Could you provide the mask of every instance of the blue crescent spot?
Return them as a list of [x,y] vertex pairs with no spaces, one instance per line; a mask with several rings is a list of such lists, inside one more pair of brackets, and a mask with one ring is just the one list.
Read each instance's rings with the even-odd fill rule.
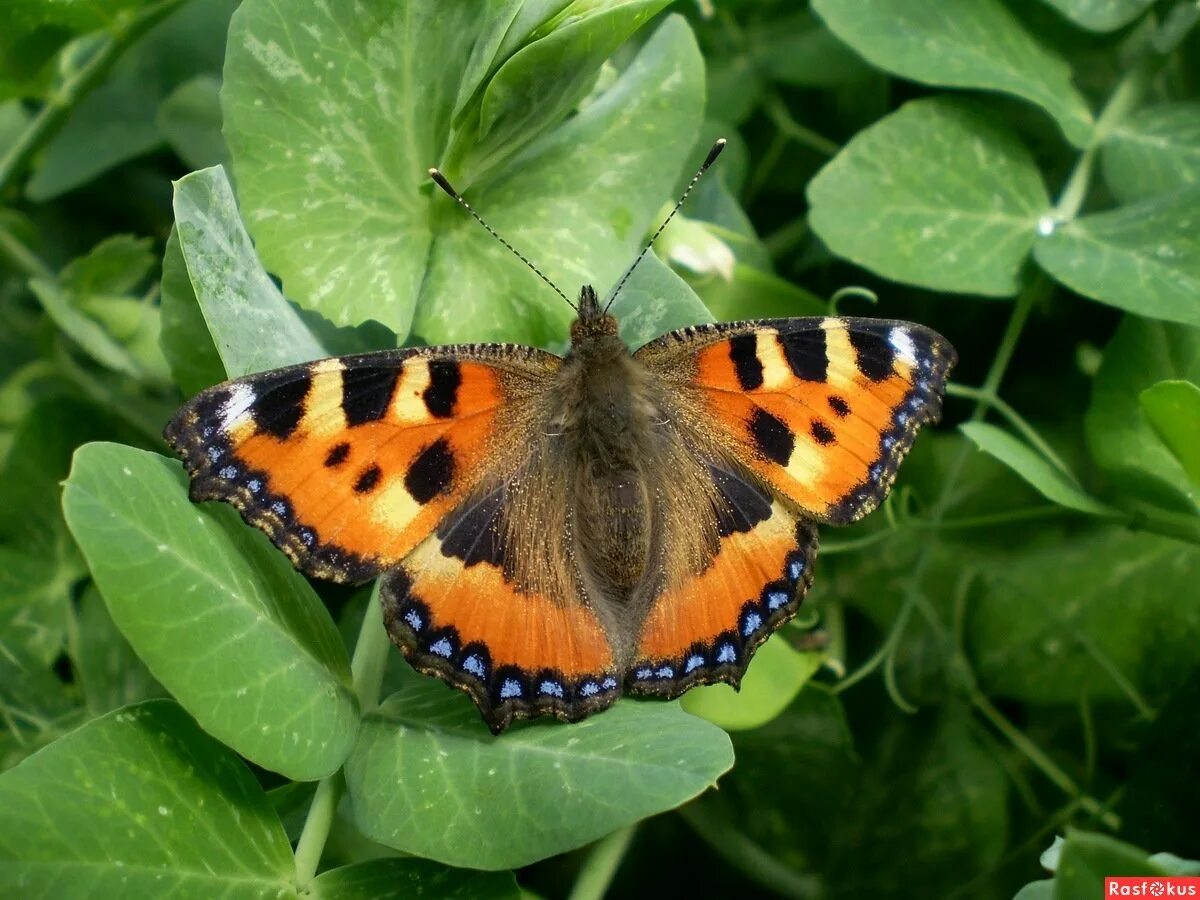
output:
[[584,683],[579,690],[580,695],[584,697],[589,697],[594,696],[600,692],[600,686],[596,683],[592,681]]
[[670,679],[674,677],[674,668],[668,665],[664,665],[656,670],[654,676],[660,679]]
[[746,616],[743,622],[743,629],[742,627],[743,636],[748,637],[758,630],[762,623],[762,617],[756,612],[749,612]]
[[315,541],[315,532],[307,528],[300,531],[299,534],[301,541],[307,546],[311,547]]
[[893,448],[896,443],[896,438],[890,434],[884,436],[881,443],[884,450],[887,451]]
[[652,669],[645,667],[637,670],[636,669],[635,676],[638,680],[645,680],[650,678],[653,674]]
[[205,438],[210,438],[215,431],[214,426],[208,425],[203,427],[202,432],[202,436]]
[[794,582],[798,581],[804,570],[804,565],[803,561],[791,561],[787,567],[787,574],[789,579]]
[[220,460],[224,453],[223,447],[215,446],[210,446],[207,451],[207,455],[211,462],[215,463]]
[[543,680],[539,686],[539,692],[543,695],[547,695],[562,698],[564,695],[564,690],[562,685],[555,681],[549,680]]
[[449,658],[452,654],[452,648],[448,639],[443,637],[429,646],[429,651],[434,654],[444,658]]
[[615,678],[608,676],[603,679],[600,686],[605,690],[614,690],[617,686],[617,682]]
[[685,661],[684,672],[687,674],[704,665],[704,659],[702,655],[697,654],[693,654]]
[[736,662],[736,651],[732,644],[725,643],[718,650],[716,658],[719,663],[731,663]]
[[258,493],[262,487],[261,481],[256,478],[254,479],[250,479],[247,483],[247,488],[253,493]]
[[286,514],[287,508],[285,504],[281,501],[276,501],[271,504],[271,510],[278,515],[283,516]]
[[780,591],[773,591],[768,593],[767,598],[767,604],[769,609],[773,611],[778,609],[787,604],[789,600],[789,596],[786,592]]
[[895,415],[894,419],[896,423],[903,426],[907,423],[909,416],[906,411],[902,410]]
[[486,671],[482,661],[476,654],[470,654],[462,662],[461,666],[463,670],[481,679],[485,677]]
[[520,684],[517,680],[509,678],[504,680],[502,684],[499,692],[501,699],[509,699],[521,696],[523,692]]
[[414,610],[410,610],[404,614],[404,621],[415,631],[421,631],[424,626],[423,618]]
[[229,480],[235,479],[238,475],[238,471],[237,467],[231,465],[227,465],[220,470],[218,474],[222,478]]

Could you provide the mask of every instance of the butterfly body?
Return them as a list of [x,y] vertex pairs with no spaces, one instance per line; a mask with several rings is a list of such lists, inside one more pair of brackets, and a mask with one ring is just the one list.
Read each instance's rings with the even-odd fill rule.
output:
[[185,405],[165,432],[192,475],[192,498],[229,500],[310,575],[355,583],[381,575],[386,629],[412,665],[470,694],[493,731],[544,713],[572,722],[607,707],[623,694],[674,698],[696,684],[739,681],[757,646],[795,613],[811,580],[817,544],[815,522],[852,522],[881,502],[920,424],[936,418],[953,350],[940,335],[912,323],[832,318],[768,320],[682,328],[630,353],[590,287],[582,290],[570,349],[564,359],[529,347],[483,344],[408,349],[326,360],[243,378],[209,389]]

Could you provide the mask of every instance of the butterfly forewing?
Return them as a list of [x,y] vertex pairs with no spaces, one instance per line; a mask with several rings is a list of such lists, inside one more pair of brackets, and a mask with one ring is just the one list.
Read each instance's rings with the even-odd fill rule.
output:
[[685,428],[714,433],[716,442],[809,518],[836,525],[856,521],[884,500],[900,463],[921,425],[939,418],[946,375],[956,360],[953,348],[937,332],[909,322],[829,317],[754,321],[693,327],[669,333],[640,349],[635,356],[649,368],[678,387]]
[[307,574],[338,581],[359,582],[372,578],[407,556],[490,471],[507,464],[516,449],[514,430],[534,395],[561,362],[557,357],[529,348],[498,344],[390,351],[324,360],[242,378],[206,390],[186,404],[168,425],[165,437],[183,458],[192,478],[193,500],[225,500],[236,506],[248,522],[262,529]]

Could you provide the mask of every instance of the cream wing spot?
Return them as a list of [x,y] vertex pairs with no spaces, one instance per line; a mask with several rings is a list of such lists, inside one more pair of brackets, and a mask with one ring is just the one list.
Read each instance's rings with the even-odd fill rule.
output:
[[838,391],[851,391],[857,385],[858,373],[856,361],[857,355],[849,338],[849,334],[844,324],[834,319],[828,319],[820,325],[825,332],[828,364],[826,380],[831,389]]
[[756,355],[762,366],[763,380],[762,389],[770,391],[785,389],[795,382],[795,377],[784,354],[777,330],[761,331],[756,336]]
[[392,400],[390,416],[394,421],[412,424],[424,424],[429,422],[430,416],[423,395],[431,381],[429,365],[425,359],[410,359],[405,361],[403,371]]
[[370,518],[384,528],[393,531],[401,531],[411,523],[420,513],[422,506],[407,489],[403,479],[390,479],[377,493],[370,507]]
[[890,344],[896,352],[897,358],[912,367],[916,365],[916,348],[911,336],[903,329],[899,327],[893,327],[890,331],[888,339]]
[[307,433],[319,437],[331,437],[343,433],[348,426],[342,403],[343,391],[342,371],[344,367],[340,360],[334,358],[323,360],[314,364],[310,372],[311,384],[305,403],[305,408],[302,426]]

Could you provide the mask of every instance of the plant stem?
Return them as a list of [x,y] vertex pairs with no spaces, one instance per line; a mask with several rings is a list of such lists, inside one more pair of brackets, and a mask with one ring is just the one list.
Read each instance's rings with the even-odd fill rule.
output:
[[14,269],[29,278],[35,278],[54,279],[55,275],[48,265],[43,261],[15,235],[6,229],[0,227],[0,257],[7,259]]
[[997,411],[1049,462],[1063,473],[1074,480],[1074,476],[1066,465],[1025,419],[1011,406],[1000,397],[969,386],[952,383],[947,385],[946,395],[974,400]]
[[146,32],[184,4],[185,0],[160,0],[145,7],[136,15],[117,28],[106,43],[75,73],[47,99],[38,113],[0,159],[0,194],[4,190],[38,150],[57,133],[79,101],[97,85],[128,47]]
[[604,897],[633,837],[635,826],[629,826],[612,833],[595,844],[588,856],[568,896],[568,900],[603,900]]
[[[371,591],[351,661],[352,680],[362,716],[377,708],[389,644],[383,624],[379,595],[380,583],[377,579]],[[340,771],[321,780],[311,803],[295,853],[296,886],[302,890],[310,884],[316,873],[335,817],[337,806],[344,788],[344,779]]]
[[840,145],[796,121],[779,95],[772,90],[768,90],[764,97],[764,109],[778,130],[792,141],[808,148],[825,157],[831,157],[837,154]]
[[301,889],[307,887],[315,877],[341,794],[342,775],[338,772],[320,780],[308,812],[295,852],[296,886]]

